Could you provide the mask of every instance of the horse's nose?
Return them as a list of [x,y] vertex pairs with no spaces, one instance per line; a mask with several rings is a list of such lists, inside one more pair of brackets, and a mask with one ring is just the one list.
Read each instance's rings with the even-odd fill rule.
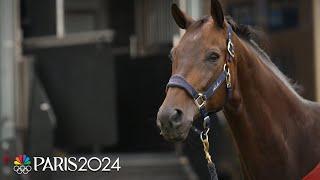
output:
[[158,116],[159,126],[162,128],[168,129],[177,128],[181,125],[182,117],[183,112],[179,109],[173,108],[167,108],[169,109],[165,109],[160,112],[159,112]]

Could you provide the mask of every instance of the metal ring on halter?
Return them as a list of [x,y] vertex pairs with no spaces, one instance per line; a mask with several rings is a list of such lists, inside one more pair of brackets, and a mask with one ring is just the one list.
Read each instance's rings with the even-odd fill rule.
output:
[[200,137],[201,141],[203,142],[208,139],[208,133],[210,129],[211,128],[207,128],[207,129],[201,132]]
[[228,65],[229,64],[225,63],[223,69],[227,74],[230,74],[230,70]]
[[224,66],[224,68],[223,68],[226,74],[226,80],[227,88],[231,88],[231,78],[230,69],[227,63],[225,63]]
[[227,50],[231,57],[234,58],[235,54],[234,50],[234,46],[231,40],[228,40],[227,46]]

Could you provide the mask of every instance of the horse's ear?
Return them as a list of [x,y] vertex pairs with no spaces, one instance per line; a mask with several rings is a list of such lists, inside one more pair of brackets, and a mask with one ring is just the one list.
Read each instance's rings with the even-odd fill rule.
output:
[[219,1],[220,0],[211,0],[211,15],[212,17],[216,22],[219,27],[223,28],[224,22],[224,15],[222,7]]
[[179,8],[176,4],[172,4],[171,11],[173,17],[177,25],[182,29],[187,29],[194,21],[194,19],[187,15],[179,9]]

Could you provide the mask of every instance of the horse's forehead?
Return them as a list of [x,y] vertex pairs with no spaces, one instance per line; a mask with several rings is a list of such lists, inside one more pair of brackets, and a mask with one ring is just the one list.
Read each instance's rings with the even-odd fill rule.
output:
[[177,55],[181,58],[193,56],[200,53],[201,49],[204,49],[205,44],[203,39],[203,35],[201,33],[197,32],[195,33],[189,34],[181,39],[181,40],[177,47],[174,48],[177,53]]
[[209,19],[209,21],[204,23],[200,26],[195,27],[191,26],[189,31],[188,29],[187,31],[181,40],[179,44],[179,45],[184,46],[196,45],[198,46],[204,43],[207,43],[210,39],[215,38],[216,38],[215,33],[216,35],[215,28],[212,28],[213,24],[211,19],[211,22]]
[[199,46],[203,46],[205,44],[203,44],[205,39],[203,38],[204,36],[202,32],[200,31],[194,31],[190,32],[186,32],[186,33],[183,37],[179,43],[177,47],[177,49],[187,50],[188,51],[192,49],[195,50],[194,48],[199,48]]
[[204,23],[204,24],[198,27],[191,27],[191,29],[187,31],[185,35],[186,37],[186,39],[195,41],[196,40],[201,40],[202,37],[205,37],[209,35],[210,33],[210,29],[212,28],[209,28],[208,23]]

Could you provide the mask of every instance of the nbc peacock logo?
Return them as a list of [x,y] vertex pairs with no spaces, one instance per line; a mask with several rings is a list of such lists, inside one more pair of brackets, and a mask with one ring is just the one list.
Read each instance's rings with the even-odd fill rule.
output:
[[31,164],[31,160],[29,156],[25,155],[20,155],[16,157],[14,161],[14,165],[13,169],[16,173],[20,175],[21,174],[25,174],[25,175],[29,173],[32,169]]

